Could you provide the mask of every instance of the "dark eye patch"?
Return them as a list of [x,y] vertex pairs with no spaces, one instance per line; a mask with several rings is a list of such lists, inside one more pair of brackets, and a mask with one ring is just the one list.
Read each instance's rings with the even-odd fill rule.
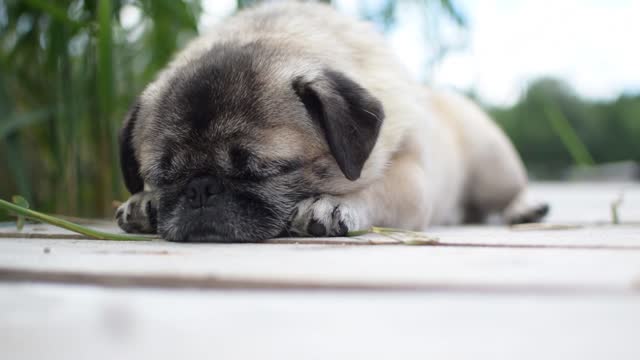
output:
[[161,156],[160,160],[159,167],[165,172],[170,170],[172,166],[173,158],[174,157],[172,152],[168,151],[167,151]]
[[250,152],[243,148],[237,147],[233,147],[229,152],[229,156],[233,169],[239,170],[246,169],[249,165],[249,161],[252,156]]

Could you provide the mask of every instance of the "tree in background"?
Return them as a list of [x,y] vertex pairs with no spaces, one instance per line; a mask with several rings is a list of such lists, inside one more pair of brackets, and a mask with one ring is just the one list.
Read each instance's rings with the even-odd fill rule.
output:
[[535,176],[543,178],[559,178],[564,174],[564,170],[572,166],[590,166],[595,164],[630,160],[640,162],[640,147],[637,142],[640,137],[640,95],[624,95],[613,101],[591,101],[579,98],[569,86],[557,79],[543,78],[532,82],[522,97],[514,106],[507,108],[489,108],[490,112],[511,138],[522,156],[529,169]]

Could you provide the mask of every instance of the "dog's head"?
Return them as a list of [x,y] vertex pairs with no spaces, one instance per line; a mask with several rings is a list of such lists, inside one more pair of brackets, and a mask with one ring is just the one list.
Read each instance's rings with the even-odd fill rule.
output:
[[129,113],[120,134],[121,165],[126,185],[131,193],[141,192],[146,185],[158,195],[158,232],[165,239],[177,241],[256,241],[276,236],[284,231],[297,202],[320,192],[329,192],[336,182],[357,180],[375,144],[383,117],[382,105],[370,93],[340,72],[326,68],[319,69],[309,76],[303,69],[290,69],[272,53],[255,43],[241,46],[222,45],[213,47],[203,56],[164,75],[143,93]]

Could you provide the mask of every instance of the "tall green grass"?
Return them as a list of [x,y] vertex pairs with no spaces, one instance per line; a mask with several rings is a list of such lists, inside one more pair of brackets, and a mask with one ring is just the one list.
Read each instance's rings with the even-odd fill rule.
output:
[[[126,193],[119,178],[116,136],[122,117],[135,96],[180,45],[197,33],[197,20],[201,11],[199,1],[151,0],[84,0],[0,0],[0,166],[0,196],[7,199],[12,193],[20,193],[38,207],[50,212],[91,216],[108,216],[112,214],[111,200],[126,198]],[[123,23],[123,14],[129,13],[129,20]]]

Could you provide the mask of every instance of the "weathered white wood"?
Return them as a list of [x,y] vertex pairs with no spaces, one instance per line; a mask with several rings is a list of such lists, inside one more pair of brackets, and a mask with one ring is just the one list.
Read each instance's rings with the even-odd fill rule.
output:
[[548,202],[551,206],[551,212],[547,221],[558,223],[566,222],[571,223],[577,222],[582,223],[600,222],[611,223],[612,219],[611,212],[611,204],[623,194],[623,202],[619,209],[619,217],[622,222],[640,222],[640,183],[534,183],[530,188],[530,199],[537,201]]
[[59,360],[80,359],[108,360],[117,359],[369,359],[488,359],[501,360],[578,359],[582,360],[599,359],[633,360],[640,359],[640,298],[624,296],[557,296],[450,294],[395,293],[271,292],[174,291],[154,290],[114,290],[86,287],[26,285],[2,285],[0,291],[0,347],[4,358],[13,360],[44,359]]
[[[370,246],[329,244],[311,245],[300,239],[300,244],[178,244],[161,241],[122,242],[68,239],[0,238],[0,359],[173,359],[177,358],[234,359],[360,359],[457,359],[480,358],[503,359],[639,359],[640,351],[640,226],[632,223],[640,221],[640,186],[624,184],[584,184],[580,185],[538,184],[532,188],[532,196],[550,201],[553,209],[549,222],[553,224],[580,224],[575,229],[518,231],[502,227],[433,228],[428,233],[441,238],[438,246]],[[601,225],[610,221],[610,204],[625,187],[625,201],[618,214],[626,226]],[[28,226],[27,234],[69,234],[43,225]],[[79,286],[72,283],[121,286],[126,288]],[[97,225],[104,230],[115,230],[113,223]],[[5,226],[0,233],[16,232],[12,226]],[[182,284],[201,290],[176,289]],[[418,291],[381,291],[393,289]]]
[[[290,284],[319,284],[342,286],[358,284],[367,286],[468,287],[495,287],[540,288],[544,287],[587,288],[617,291],[636,291],[640,275],[640,225],[601,225],[587,224],[580,228],[566,230],[515,231],[506,227],[489,226],[434,228],[428,233],[440,238],[441,245],[424,247],[404,246],[367,246],[309,245],[302,238],[299,245],[239,244],[179,244],[160,241],[144,242],[120,242],[85,240],[41,239],[18,239],[0,238],[0,268],[50,272],[55,271],[97,274],[199,277],[208,276],[228,281],[279,282]],[[552,199],[552,206],[560,209],[558,217],[562,218],[564,209],[573,209],[576,218],[594,208],[603,208],[606,215],[609,199],[616,197],[619,188],[626,187],[625,207],[620,210],[622,216],[639,207],[632,206],[640,197],[640,187],[631,185],[574,185],[543,184],[533,187],[533,196]],[[26,232],[33,234],[62,234],[66,232],[44,225],[30,225]],[[114,224],[97,224],[102,229],[115,230]],[[16,231],[8,226],[0,231]],[[362,238],[381,239],[376,235]]]
[[594,287],[619,291],[636,289],[633,284],[640,280],[640,250],[537,249],[418,246],[338,246],[316,245],[194,244],[178,244],[159,241],[122,243],[105,241],[20,239],[1,239],[0,244],[0,268],[25,269],[45,271],[66,271],[97,274],[128,274],[170,276],[213,276],[230,281],[235,280],[276,281],[340,284],[365,284],[417,286],[431,286],[445,284],[449,286],[520,286]]

